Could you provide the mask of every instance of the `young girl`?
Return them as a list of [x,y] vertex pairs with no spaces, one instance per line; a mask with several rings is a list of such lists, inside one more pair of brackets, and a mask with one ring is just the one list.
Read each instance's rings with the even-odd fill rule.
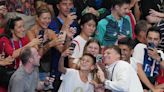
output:
[[[101,49],[100,44],[97,40],[93,39],[89,39],[91,40],[88,40],[84,47],[84,49],[83,53],[89,53],[93,55],[95,58],[99,53],[100,55]],[[74,59],[71,63],[71,60],[69,63],[69,67],[74,68],[78,69],[77,68],[79,63],[79,58],[76,58],[78,59]]]
[[[40,44],[41,41],[38,38],[34,39],[30,42],[29,41],[26,35],[25,36],[24,22],[21,17],[17,17],[15,18],[9,19],[5,28],[4,34],[0,37],[0,52],[1,54],[4,53],[4,57],[12,56],[11,60],[12,58],[16,59],[12,62],[9,63],[13,65],[10,65],[10,68],[13,68],[13,70],[18,68],[21,63],[20,64],[19,56],[21,49],[28,46],[32,47],[33,46]],[[6,92],[7,88],[7,86],[3,87],[0,84],[0,92]],[[8,80],[9,82],[9,78],[5,77],[7,81]],[[1,87],[5,89],[4,90],[4,91],[1,90]],[[0,79],[2,79],[1,77]],[[1,76],[2,78],[2,75]]]
[[17,68],[19,67],[19,62],[18,57],[21,49],[27,46],[32,46],[30,47],[40,44],[41,40],[38,39],[38,38],[31,40],[31,41],[30,43],[26,35],[24,25],[24,20],[23,22],[22,18],[18,17],[15,18],[9,19],[7,23],[7,27],[6,25],[5,30],[3,36],[1,36],[0,41],[0,49],[1,47],[0,51],[2,52],[3,50],[5,54],[5,56],[13,56],[11,57],[16,58],[15,62],[13,63],[15,64],[14,67]]

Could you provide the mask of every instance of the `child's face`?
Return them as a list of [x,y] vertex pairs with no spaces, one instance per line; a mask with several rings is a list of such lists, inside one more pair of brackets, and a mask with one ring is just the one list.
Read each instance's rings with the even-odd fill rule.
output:
[[93,63],[93,59],[89,56],[86,55],[84,56],[80,59],[80,70],[84,70],[88,71],[92,70],[94,66]]
[[95,56],[97,56],[98,53],[99,55],[99,52],[100,48],[98,44],[94,42],[93,42],[89,44],[86,49],[86,52],[91,54]]

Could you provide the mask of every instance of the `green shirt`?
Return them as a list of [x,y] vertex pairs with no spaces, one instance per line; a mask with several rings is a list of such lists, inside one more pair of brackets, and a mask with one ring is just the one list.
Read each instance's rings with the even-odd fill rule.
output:
[[[122,17],[120,20],[116,21],[114,17],[113,18],[112,14],[109,15],[105,18],[103,19],[98,22],[97,31],[95,35],[95,37],[98,41],[99,39],[100,44],[104,46],[112,45],[117,41],[114,39],[117,39],[118,35],[117,36],[118,32],[121,33],[123,33],[119,31],[121,30],[121,31],[127,31],[128,35],[124,34],[127,36],[132,37],[132,29],[130,19],[130,17],[126,15],[127,16]],[[110,34],[111,32],[107,32],[106,28],[107,29],[108,22],[109,22],[106,18],[107,18],[113,21],[112,23],[115,23],[110,25],[117,26],[118,26],[119,29],[114,29],[114,27],[112,27],[113,31],[112,29],[112,33],[114,35],[116,36],[110,36],[112,35]],[[110,35],[109,36],[108,39],[109,37],[110,41],[105,41],[106,37],[106,34]],[[121,29],[119,25],[123,25],[127,27],[123,27],[121,28],[126,28],[126,30],[122,29],[122,30]],[[115,33],[113,33],[115,30],[117,34],[115,35]],[[122,21],[125,20],[126,20],[126,25],[125,22]]]

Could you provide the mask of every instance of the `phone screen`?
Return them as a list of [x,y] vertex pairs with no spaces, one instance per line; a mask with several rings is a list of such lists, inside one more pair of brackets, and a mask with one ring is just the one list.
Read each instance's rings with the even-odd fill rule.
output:
[[70,47],[72,47],[69,49],[73,51],[75,48],[76,44],[75,43],[71,43]]
[[42,28],[39,32],[40,38],[44,38],[44,30]]
[[102,63],[102,58],[103,60],[102,54],[98,54],[96,57],[96,62],[98,62]]
[[149,42],[151,43],[148,43],[148,49],[151,49],[155,48],[155,44],[153,42]]
[[60,31],[59,36],[58,37],[64,41],[65,41],[66,37],[66,32]]

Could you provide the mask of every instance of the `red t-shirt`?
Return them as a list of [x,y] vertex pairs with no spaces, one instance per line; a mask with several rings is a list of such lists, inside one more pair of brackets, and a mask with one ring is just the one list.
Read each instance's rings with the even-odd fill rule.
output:
[[164,82],[164,69],[160,69],[159,74],[160,75],[158,75],[156,80],[157,84],[163,84]]
[[136,37],[135,33],[134,32],[135,27],[136,23],[136,21],[133,14],[131,12],[127,14],[130,18],[132,29],[132,38],[135,39]]
[[[18,49],[26,45],[29,41],[27,37],[24,37],[19,40],[21,41],[14,41],[13,40],[15,49],[13,48],[12,41],[6,37],[1,37],[0,40],[0,53],[2,53],[3,48],[6,56],[12,55],[14,50]],[[16,67],[17,69],[19,65],[19,60],[20,62],[19,58],[16,58],[15,62],[16,61],[15,63]]]

